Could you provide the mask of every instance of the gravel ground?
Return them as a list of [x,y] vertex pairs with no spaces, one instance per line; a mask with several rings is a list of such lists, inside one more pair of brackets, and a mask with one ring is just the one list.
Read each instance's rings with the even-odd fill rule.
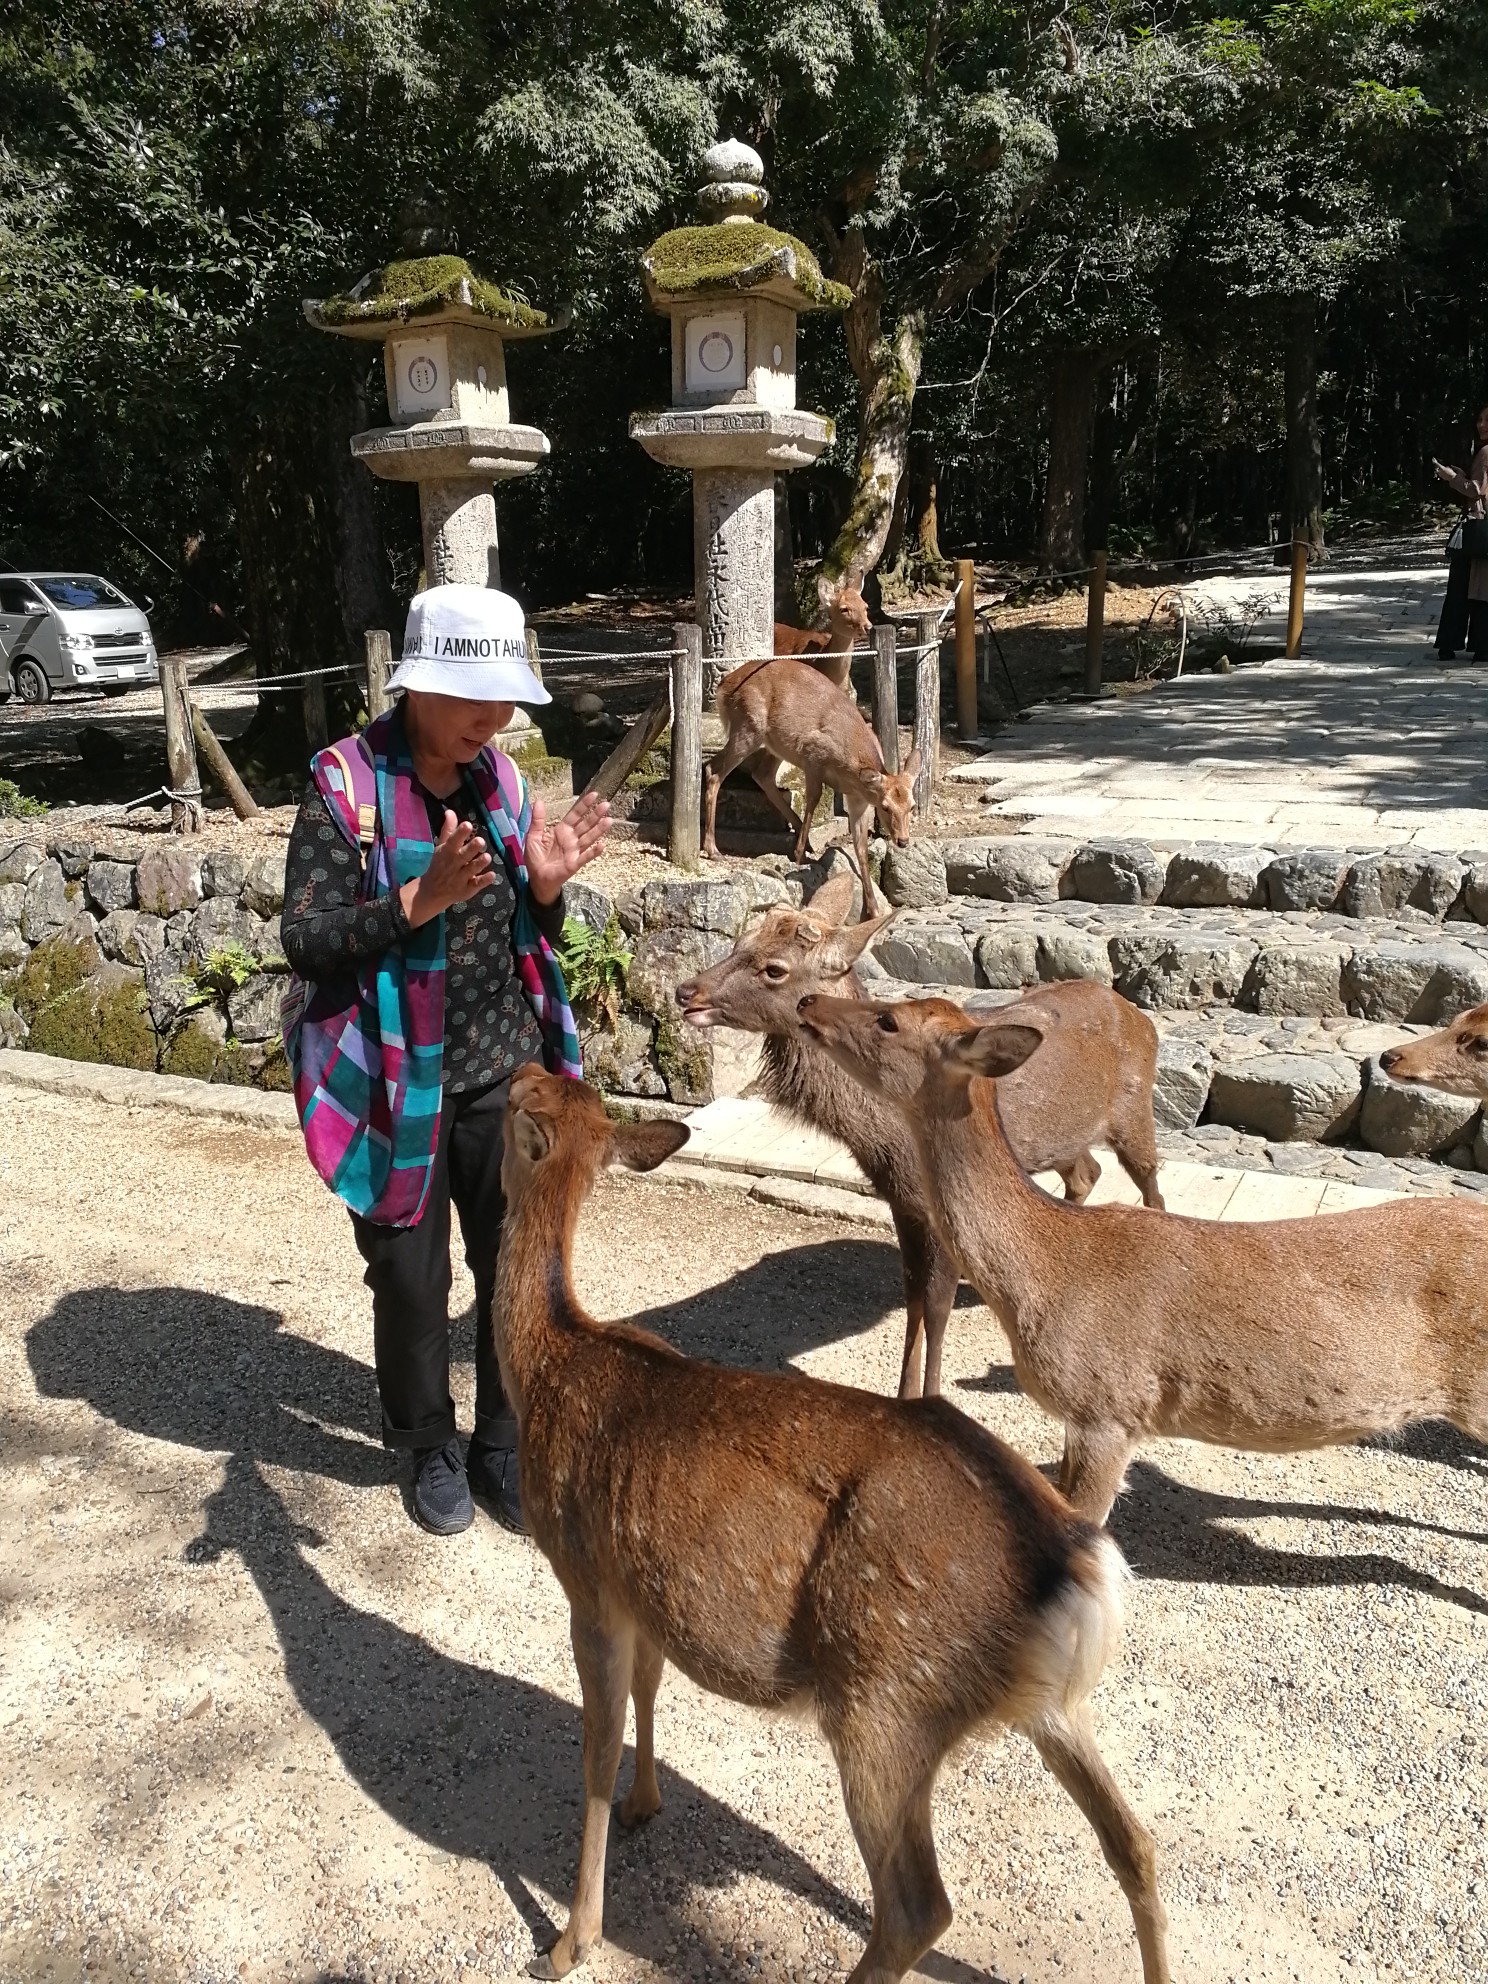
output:
[[[434,1981],[511,1974],[561,1921],[578,1848],[578,1697],[558,1588],[537,1552],[482,1517],[465,1537],[436,1542],[413,1528],[376,1435],[367,1305],[344,1215],[306,1170],[294,1136],[10,1091],[0,1112],[0,1425],[0,1730],[0,1979]],[[1113,1525],[1139,1574],[1127,1646],[1095,1702],[1107,1758],[1157,1837],[1178,1979],[1481,1979],[1487,1972],[1484,1751],[1488,1721],[1488,1452],[1434,1427],[1394,1447],[1278,1459],[1156,1444],[1137,1467]],[[658,1710],[665,1812],[642,1835],[613,1843],[606,1945],[590,1963],[594,1978],[828,1979],[857,1958],[867,1893],[826,1752],[811,1732],[708,1699],[671,1673]],[[890,1386],[901,1328],[894,1252],[872,1234],[716,1194],[627,1178],[604,1183],[579,1235],[579,1283],[600,1314],[637,1313],[693,1352]],[[1018,1739],[965,1749],[943,1772],[937,1804],[943,1867],[958,1917],[922,1972],[935,1980],[1137,1979],[1128,1914],[1087,1829]],[[1016,1392],[991,1318],[967,1302],[947,1341],[947,1391],[959,1405],[1045,1461],[1056,1430]],[[457,1392],[468,1415],[472,1324],[462,1323]]]

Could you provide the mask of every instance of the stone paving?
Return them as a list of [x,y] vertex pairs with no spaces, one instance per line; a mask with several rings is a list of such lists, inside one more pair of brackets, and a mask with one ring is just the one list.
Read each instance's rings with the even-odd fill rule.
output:
[[[996,751],[947,775],[987,786],[988,813],[1037,834],[1147,836],[1161,843],[1208,840],[1287,846],[1404,847],[1447,852],[1488,844],[1488,717],[1483,710],[1485,680],[1469,668],[1442,669],[1428,643],[1447,576],[1443,567],[1325,572],[1310,581],[1303,659],[1196,675],[1092,703],[1048,704],[1005,732]],[[1285,614],[1285,580],[1217,580],[1188,590],[1215,607],[1263,592],[1268,606],[1257,631],[1275,638]]]

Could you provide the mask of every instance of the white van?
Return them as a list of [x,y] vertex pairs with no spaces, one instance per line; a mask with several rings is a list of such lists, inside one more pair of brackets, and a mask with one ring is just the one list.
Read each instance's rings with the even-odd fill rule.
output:
[[26,704],[45,704],[58,687],[98,688],[106,695],[124,694],[131,687],[159,683],[158,662],[147,614],[107,580],[94,575],[63,572],[0,572],[0,699],[16,693]]

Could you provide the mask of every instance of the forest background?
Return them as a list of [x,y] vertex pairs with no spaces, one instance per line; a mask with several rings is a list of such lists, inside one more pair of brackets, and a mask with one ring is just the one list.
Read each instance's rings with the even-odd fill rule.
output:
[[1094,546],[1177,554],[1421,520],[1434,490],[1430,458],[1464,459],[1471,413],[1488,395],[1488,8],[1461,0],[1302,0],[1216,12],[1189,4],[1024,5],[918,0],[175,0],[0,0],[0,561],[99,569],[155,599],[163,639],[205,643],[247,633],[260,672],[328,664],[359,652],[367,625],[399,627],[420,561],[415,492],[370,478],[348,456],[348,436],[386,418],[376,348],[313,333],[301,308],[392,258],[412,210],[445,246],[535,305],[572,312],[567,330],[511,352],[514,415],[548,431],[554,454],[541,473],[499,492],[504,568],[529,609],[623,586],[686,590],[691,576],[690,485],[629,442],[627,416],[665,396],[667,326],[644,308],[637,257],[658,232],[692,220],[702,152],[718,135],[744,138],[764,155],[771,221],[804,237],[854,303],[804,321],[800,401],[838,418],[833,455],[781,483],[781,540],[811,578],[866,564],[889,597],[938,578],[949,551],[1077,569]]

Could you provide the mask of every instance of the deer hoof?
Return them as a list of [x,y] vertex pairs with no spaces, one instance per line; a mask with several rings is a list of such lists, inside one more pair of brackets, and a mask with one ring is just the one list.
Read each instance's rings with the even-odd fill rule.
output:
[[570,1955],[565,1949],[567,1938],[566,1933],[548,1952],[535,1955],[528,1967],[528,1975],[534,1978],[546,1980],[555,1980],[563,1977],[583,1963],[588,1952],[587,1946],[574,1946]]
[[633,1791],[615,1806],[615,1815],[620,1826],[626,1830],[634,1830],[647,1823],[659,1811],[661,1802],[659,1795],[642,1799]]

